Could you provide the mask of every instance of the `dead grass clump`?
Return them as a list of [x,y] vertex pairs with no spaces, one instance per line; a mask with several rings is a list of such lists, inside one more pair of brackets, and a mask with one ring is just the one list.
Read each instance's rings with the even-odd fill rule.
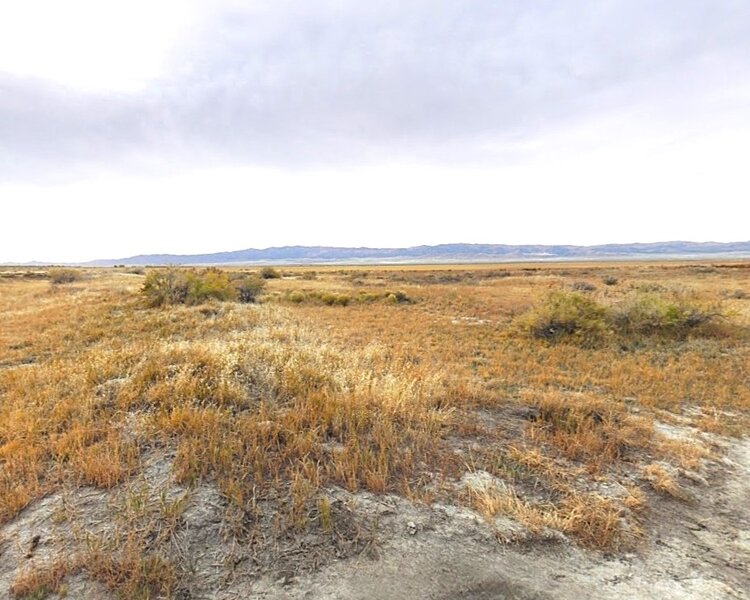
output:
[[624,520],[624,509],[613,500],[596,494],[570,495],[563,500],[558,509],[558,517],[562,522],[561,530],[575,538],[578,542],[588,547],[604,550],[616,550],[632,547],[633,543],[641,534],[640,530],[635,524],[625,525]]
[[78,473],[81,484],[105,488],[110,488],[123,481],[135,470],[138,460],[139,453],[137,448],[134,444],[126,442],[116,433],[110,433],[107,437],[88,446],[80,448],[73,454],[70,464],[73,473]]
[[653,441],[653,426],[648,420],[631,415],[620,405],[591,395],[554,392],[528,396],[524,399],[538,410],[538,415],[531,423],[529,433],[532,439],[550,444],[568,458],[587,461],[593,465],[610,464],[624,458],[634,450],[650,447]]
[[503,484],[489,484],[484,486],[470,487],[467,491],[470,504],[477,510],[489,518],[501,515],[512,518],[527,527],[532,534],[540,534],[547,530],[556,530],[568,535],[584,546],[601,550],[615,550],[630,547],[641,534],[640,530],[635,523],[628,524],[625,519],[625,508],[611,499],[594,494],[577,494],[572,492],[565,495],[559,504],[530,502],[522,498],[513,487]]
[[63,580],[74,568],[73,564],[67,559],[59,559],[45,564],[36,564],[26,567],[12,582],[8,591],[12,597],[24,600],[42,600],[53,594],[64,594]]
[[87,536],[85,549],[79,559],[80,566],[93,579],[102,583],[124,600],[160,598],[173,598],[181,591],[179,575],[181,571],[174,552],[176,536],[184,524],[182,516],[187,505],[188,494],[168,495],[143,483],[134,482],[118,492],[113,519],[113,530],[106,534]]
[[84,557],[84,568],[92,578],[102,583],[124,600],[150,600],[154,598],[173,598],[178,586],[178,571],[173,562],[161,555],[144,555],[143,548],[128,540],[120,549],[107,549],[92,551]]
[[696,470],[700,468],[703,461],[711,455],[711,451],[698,441],[667,438],[659,440],[656,446],[658,452],[680,467],[685,469]]
[[661,494],[670,496],[677,499],[686,500],[687,496],[684,489],[680,486],[663,466],[655,463],[644,466],[642,473],[642,478],[649,483],[654,490]]

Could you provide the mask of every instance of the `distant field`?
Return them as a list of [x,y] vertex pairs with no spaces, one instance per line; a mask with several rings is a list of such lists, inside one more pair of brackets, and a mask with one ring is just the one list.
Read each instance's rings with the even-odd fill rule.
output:
[[[336,500],[338,491],[397,494],[418,503],[446,503],[478,513],[493,527],[500,516],[518,522],[523,539],[565,538],[582,547],[614,552],[633,550],[648,536],[648,507],[663,501],[690,502],[701,465],[721,454],[718,448],[679,432],[699,430],[729,437],[750,432],[750,262],[692,262],[666,261],[377,267],[282,267],[262,273],[253,268],[204,273],[175,270],[174,281],[186,276],[185,291],[174,304],[141,293],[148,276],[153,288],[163,284],[146,269],[0,269],[0,524],[9,524],[41,497],[59,500],[50,514],[65,540],[50,543],[42,567],[13,570],[11,592],[17,597],[33,597],[34,590],[59,591],[67,577],[80,573],[124,598],[175,597],[201,571],[180,542],[189,503],[209,499],[220,507],[220,538],[229,548],[253,547],[254,560],[241,567],[254,578],[277,569],[310,568],[372,550],[378,523]],[[102,502],[90,515],[81,507],[84,491]],[[305,558],[294,558],[299,539],[308,540]],[[245,287],[253,302],[236,301]]]

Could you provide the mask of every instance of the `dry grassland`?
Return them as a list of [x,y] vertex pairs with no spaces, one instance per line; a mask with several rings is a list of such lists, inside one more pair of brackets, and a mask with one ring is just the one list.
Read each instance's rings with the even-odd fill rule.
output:
[[[333,501],[331,489],[397,494],[417,503],[444,502],[481,512],[491,527],[499,516],[517,521],[531,536],[564,536],[585,547],[613,551],[636,548],[644,535],[649,507],[663,495],[689,503],[703,464],[718,450],[679,433],[692,429],[737,437],[750,431],[750,264],[646,263],[370,268],[281,268],[281,278],[269,278],[257,303],[210,302],[150,308],[140,292],[145,276],[125,269],[88,270],[73,277],[16,269],[0,273],[0,523],[10,523],[27,507],[50,494],[86,489],[116,490],[113,527],[99,530],[63,508],[54,513],[74,540],[70,553],[27,568],[12,584],[10,594],[20,598],[41,598],[64,589],[66,578],[81,573],[126,598],[189,597],[190,564],[174,549],[192,490],[212,485],[222,507],[222,535],[226,544],[254,544],[269,551],[257,558],[259,574],[280,560],[279,541],[314,535],[325,541],[310,569],[334,555],[343,557],[371,549],[377,526]],[[155,498],[133,485],[157,456],[167,462],[169,479],[183,492]]]

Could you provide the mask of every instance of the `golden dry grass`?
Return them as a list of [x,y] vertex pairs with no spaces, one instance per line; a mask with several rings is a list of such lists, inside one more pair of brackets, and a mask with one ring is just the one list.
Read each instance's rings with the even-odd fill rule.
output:
[[[281,269],[285,277],[270,280],[260,305],[226,303],[148,308],[139,294],[143,276],[110,270],[88,271],[79,279],[62,285],[16,270],[0,276],[0,523],[14,518],[26,505],[64,485],[114,488],[141,472],[145,458],[157,448],[173,451],[172,477],[186,485],[212,481],[239,516],[234,533],[245,534],[260,499],[274,499],[279,531],[297,531],[312,526],[331,531],[331,508],[324,489],[336,485],[352,491],[394,492],[425,502],[441,494],[470,504],[487,515],[510,515],[532,530],[557,529],[590,547],[613,548],[631,545],[640,535],[638,514],[649,504],[644,488],[678,496],[659,462],[696,469],[709,450],[689,442],[664,439],[653,424],[674,417],[710,432],[746,433],[750,408],[748,324],[750,320],[750,293],[750,264],[633,264]],[[573,338],[553,341],[529,337],[517,324],[555,290],[569,290],[584,280],[596,287],[585,294],[608,307],[641,292],[716,307],[722,314],[713,328],[670,337],[607,334],[594,345]],[[178,573],[154,543],[144,545],[129,521],[121,525],[123,543],[115,553],[103,541],[82,559],[83,568],[113,588],[128,588],[132,597],[163,594],[174,586]],[[464,494],[452,484],[471,469],[481,469],[506,482],[508,487]],[[58,586],[55,568],[17,582],[18,597],[37,586]],[[596,491],[600,482],[617,482],[627,494],[607,498]],[[327,294],[351,298],[347,303],[318,301]],[[414,302],[391,301],[399,291]],[[314,301],[294,301],[295,291]]]
[[72,571],[70,563],[63,559],[46,564],[27,567],[11,584],[9,592],[12,597],[27,600],[41,600],[51,594],[59,594],[64,591],[63,579]]

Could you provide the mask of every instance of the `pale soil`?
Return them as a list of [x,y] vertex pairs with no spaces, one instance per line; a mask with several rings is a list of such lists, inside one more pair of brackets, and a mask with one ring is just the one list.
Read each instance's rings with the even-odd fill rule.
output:
[[[446,600],[454,598],[477,599],[688,599],[702,600],[750,598],[750,439],[721,441],[726,454],[705,469],[702,481],[696,480],[691,490],[694,500],[653,499],[645,526],[649,533],[638,552],[609,556],[581,549],[555,534],[546,539],[530,537],[516,523],[499,521],[493,530],[477,513],[455,506],[418,507],[396,496],[351,495],[341,490],[331,490],[335,519],[355,514],[362,525],[357,543],[334,548],[324,547],[315,535],[278,542],[272,550],[252,544],[245,547],[227,544],[222,522],[223,509],[220,495],[208,485],[193,489],[180,528],[174,538],[172,550],[190,563],[190,574],[179,597],[199,599],[341,599]],[[21,570],[66,552],[71,553],[82,538],[81,526],[91,533],[103,533],[112,528],[114,504],[122,490],[107,492],[86,489],[53,495],[35,503],[10,523],[0,528],[0,598],[9,598],[9,586]],[[113,594],[80,572],[66,579],[67,598],[89,600],[115,598]],[[174,498],[185,491],[169,482],[168,459],[154,460],[141,482]],[[38,534],[41,542],[28,559],[29,541]]]

